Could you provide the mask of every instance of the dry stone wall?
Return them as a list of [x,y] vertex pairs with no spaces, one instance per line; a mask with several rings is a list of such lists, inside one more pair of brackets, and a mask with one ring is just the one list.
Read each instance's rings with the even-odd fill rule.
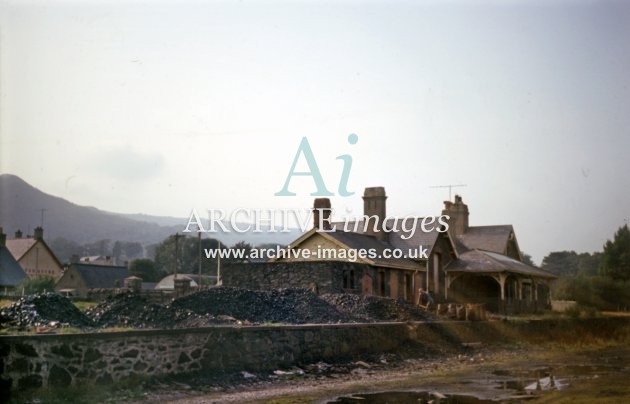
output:
[[469,342],[488,344],[514,341],[534,343],[543,343],[551,341],[572,343],[579,342],[588,343],[603,340],[630,341],[630,318],[555,319],[530,321],[491,321],[469,322],[462,321],[280,326],[219,326],[208,328],[55,335],[0,336],[0,397],[6,397],[9,389],[24,389],[40,387],[60,387],[89,383],[110,383],[134,376],[178,374],[189,372],[264,371],[323,361],[334,361],[359,358],[368,354],[392,351],[412,339],[440,352],[447,347],[461,347],[463,343]]
[[144,376],[174,374],[198,371],[210,372],[237,370],[259,371],[266,369],[274,369],[321,360],[336,360],[372,352],[384,352],[395,349],[408,338],[408,326],[398,323],[354,324],[254,327],[217,327],[196,329],[139,331],[83,334],[17,336],[0,337],[0,375],[5,386],[10,381],[10,389],[24,389],[42,387],[63,387],[85,383],[107,384],[138,375]]

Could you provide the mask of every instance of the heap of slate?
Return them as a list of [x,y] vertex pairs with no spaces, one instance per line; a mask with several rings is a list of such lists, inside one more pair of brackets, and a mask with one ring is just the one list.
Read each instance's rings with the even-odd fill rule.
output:
[[105,328],[110,327],[151,328],[185,328],[198,327],[219,324],[227,324],[235,322],[235,319],[226,317],[218,317],[203,313],[196,313],[190,310],[150,302],[144,295],[135,293],[122,293],[109,297],[98,305],[91,308],[86,311],[87,316],[91,318],[96,326]]
[[3,326],[23,328],[42,326],[64,326],[106,328],[116,327],[135,328],[183,328],[202,327],[221,324],[251,324],[282,323],[287,324],[398,321],[420,321],[433,319],[428,313],[403,301],[382,297],[351,294],[330,294],[318,295],[305,289],[252,290],[230,287],[216,287],[172,300],[169,304],[159,304],[151,301],[150,295],[129,292],[113,295],[90,309],[84,314],[75,307],[70,300],[57,294],[49,293],[24,297],[10,306],[0,310],[0,322]]
[[43,326],[52,327],[68,326],[79,327],[87,327],[92,326],[92,321],[84,314],[67,298],[57,294],[48,292],[39,294],[25,296],[8,306],[0,310],[0,320],[5,326],[21,328],[26,328]]
[[394,299],[370,295],[362,295],[347,293],[341,294],[327,294],[321,295],[321,299],[333,305],[340,311],[349,314],[357,321],[373,322],[392,321],[422,321],[434,319],[432,315],[424,310],[410,304],[401,299]]
[[189,310],[199,314],[223,315],[251,323],[288,323],[293,324],[316,323],[333,323],[353,321],[353,317],[347,313],[340,312],[337,307],[322,299],[311,291],[304,289],[252,290],[230,287],[218,287],[188,295],[172,302],[171,307],[180,310]]

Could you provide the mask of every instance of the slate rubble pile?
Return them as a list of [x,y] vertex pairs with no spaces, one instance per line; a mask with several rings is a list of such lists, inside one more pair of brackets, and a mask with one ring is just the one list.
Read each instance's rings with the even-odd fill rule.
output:
[[251,290],[229,287],[219,287],[196,293],[177,299],[170,306],[174,308],[191,310],[197,313],[205,313],[215,315],[227,315],[237,319],[254,323],[289,323],[293,324],[316,323],[327,323],[348,322],[353,320],[352,316],[340,312],[337,307],[321,299],[314,293],[305,289]]
[[252,290],[229,287],[218,287],[187,295],[173,300],[168,304],[156,304],[144,295],[130,292],[114,295],[83,313],[77,309],[69,299],[53,293],[27,296],[0,311],[0,322],[5,326],[23,328],[42,326],[70,326],[86,328],[105,328],[118,327],[141,328],[183,328],[200,327],[219,324],[250,324],[283,323],[288,324],[399,321],[419,321],[432,319],[428,313],[403,301],[380,297],[351,294],[330,294],[318,295],[306,289]]
[[205,313],[196,313],[188,309],[175,307],[171,305],[163,305],[151,302],[144,295],[133,293],[123,293],[108,297],[105,301],[91,308],[86,311],[87,316],[91,318],[96,326],[104,328],[111,327],[156,328],[187,328],[205,326],[215,324],[228,324],[237,321],[227,316],[215,316]]
[[58,327],[62,326],[85,327],[89,327],[93,325],[92,321],[73,304],[69,299],[54,293],[49,292],[40,294],[26,296],[21,298],[7,307],[0,309],[0,322],[4,326],[21,328],[34,327]]
[[434,319],[428,312],[410,304],[401,299],[393,299],[370,295],[360,295],[348,293],[342,294],[327,294],[321,295],[321,299],[328,302],[336,307],[341,311],[352,315],[358,321],[372,322],[387,321],[422,321]]

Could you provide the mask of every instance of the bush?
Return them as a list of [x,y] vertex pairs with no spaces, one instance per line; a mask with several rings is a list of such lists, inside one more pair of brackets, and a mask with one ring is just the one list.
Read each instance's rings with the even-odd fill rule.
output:
[[16,288],[19,293],[23,293],[27,295],[40,293],[48,291],[54,291],[55,281],[54,277],[46,276],[40,276],[33,278],[28,278],[21,282]]
[[562,278],[557,281],[553,287],[552,293],[555,299],[570,300],[575,300],[582,306],[596,308],[602,310],[612,310],[627,309],[630,305],[630,282],[617,281],[605,276],[577,276],[575,277]]
[[588,318],[599,317],[600,315],[599,311],[593,307],[589,307],[578,305],[570,308],[566,310],[564,314],[572,318]]

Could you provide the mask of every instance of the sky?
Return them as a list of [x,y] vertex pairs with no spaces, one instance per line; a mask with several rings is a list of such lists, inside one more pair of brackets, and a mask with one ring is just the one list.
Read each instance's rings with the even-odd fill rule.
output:
[[[361,215],[363,188],[375,185],[387,188],[387,215],[439,215],[449,190],[435,185],[467,184],[455,189],[469,206],[471,225],[514,224],[520,247],[538,262],[551,251],[596,252],[630,217],[630,2],[618,1],[148,1],[0,1],[0,172],[17,175],[45,192],[107,211],[187,217],[193,209],[305,209],[312,206],[314,183],[310,177],[292,177],[289,188],[296,196],[276,196],[287,178],[303,137],[308,141],[338,217]],[[343,168],[342,154],[352,158],[346,188],[355,195],[340,196],[338,190]],[[296,168],[304,171],[309,167],[301,155]],[[350,133],[359,137],[355,145],[348,142]]]

